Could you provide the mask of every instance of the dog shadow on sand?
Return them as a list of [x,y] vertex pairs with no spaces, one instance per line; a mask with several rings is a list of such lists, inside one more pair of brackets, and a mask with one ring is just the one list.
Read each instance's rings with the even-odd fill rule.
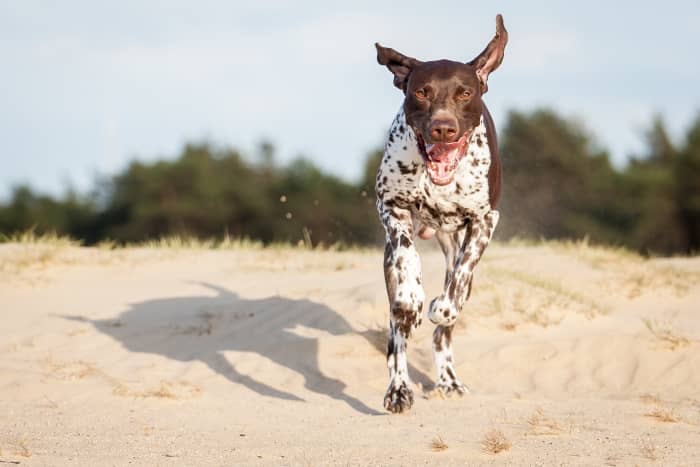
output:
[[[319,365],[319,344],[317,338],[301,335],[294,330],[304,328],[327,332],[333,336],[359,335],[381,353],[385,353],[383,331],[373,330],[361,332],[355,331],[343,317],[327,306],[304,299],[296,300],[277,296],[251,300],[241,298],[236,293],[212,284],[198,283],[203,287],[216,292],[215,296],[202,295],[155,299],[133,304],[116,319],[94,320],[79,316],[63,316],[68,319],[92,324],[99,331],[111,337],[130,351],[160,355],[181,362],[201,361],[213,371],[225,377],[233,383],[241,384],[260,395],[292,401],[304,401],[300,397],[280,387],[275,387],[238,371],[235,360],[245,359],[244,353],[253,353],[264,357],[302,376],[306,389],[344,402],[361,413],[375,415],[381,413],[345,392],[346,383],[323,374]],[[412,366],[409,370],[415,380],[427,384],[428,377]],[[228,351],[240,352],[234,357],[228,357],[223,354]],[[377,402],[381,401],[382,394],[377,394]]]

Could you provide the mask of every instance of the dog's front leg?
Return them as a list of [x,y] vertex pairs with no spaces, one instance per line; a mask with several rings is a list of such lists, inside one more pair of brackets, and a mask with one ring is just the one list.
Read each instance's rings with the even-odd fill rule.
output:
[[422,285],[420,260],[413,241],[413,225],[409,211],[393,207],[387,208],[380,205],[380,213],[386,232],[386,243],[384,259],[385,278],[390,307],[390,323],[387,347],[387,363],[391,380],[384,399],[384,407],[391,412],[398,413],[409,409],[413,402],[413,393],[410,387],[406,350],[408,340],[412,331],[420,325],[422,320],[422,309],[425,296]]
[[454,367],[452,348],[452,332],[457,317],[464,303],[470,295],[474,270],[484,251],[491,239],[499,218],[499,211],[492,210],[482,218],[472,220],[464,238],[461,248],[458,254],[451,275],[449,269],[449,259],[444,292],[430,303],[428,318],[437,325],[433,335],[433,351],[437,374],[436,388],[445,394],[457,393],[461,395],[468,392],[467,387],[458,380]]

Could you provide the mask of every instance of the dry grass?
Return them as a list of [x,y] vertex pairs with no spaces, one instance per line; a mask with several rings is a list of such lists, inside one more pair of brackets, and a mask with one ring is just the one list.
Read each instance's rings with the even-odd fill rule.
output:
[[54,233],[41,234],[41,235],[36,234],[33,229],[31,229],[24,232],[8,235],[0,234],[0,243],[11,243],[29,245],[41,244],[41,245],[64,246],[79,246],[80,242],[73,240],[66,236],[61,236]]
[[[608,305],[587,295],[572,289],[555,280],[511,269],[496,267],[490,267],[485,271],[499,283],[515,281],[516,284],[508,285],[508,289],[517,291],[512,298],[512,308],[525,321],[545,327],[561,322],[562,316],[550,315],[550,311],[555,311],[563,309],[574,309],[588,318],[592,318],[598,315],[608,314],[610,310]],[[534,291],[543,292],[537,304],[531,300]],[[523,297],[528,297],[527,306]],[[526,291],[520,291],[525,285]],[[500,304],[500,309],[504,309],[504,305]]]
[[513,238],[506,242],[505,245],[517,247],[547,247],[553,250],[567,254],[587,263],[593,267],[599,269],[613,263],[617,263],[621,260],[640,262],[644,260],[641,256],[633,251],[621,246],[598,244],[592,244],[587,236],[583,238],[576,240],[556,240]]
[[[8,444],[7,452],[0,448],[0,457],[7,455],[28,458],[32,456],[32,454],[27,445],[26,439],[22,438],[15,438],[6,441],[7,446]],[[1,459],[0,463],[15,464],[20,464],[20,461],[2,460]]]
[[101,372],[93,363],[80,360],[72,362],[61,362],[55,361],[50,355],[41,362],[44,369],[44,374],[51,377],[62,380],[81,380],[91,376],[100,375]]
[[[500,272],[497,268],[494,280],[501,285],[500,289],[492,289],[485,287],[480,287],[473,298],[480,309],[479,314],[483,317],[500,316],[502,321],[499,325],[501,329],[512,332],[517,330],[519,325],[530,324],[546,328],[560,323],[565,315],[564,310],[572,309],[572,305],[568,299],[548,290],[534,289],[510,278],[499,276]],[[486,284],[490,285],[492,279],[487,276],[493,271],[490,269],[486,271]],[[458,321],[458,327],[466,327],[466,322]]]
[[653,336],[671,350],[675,350],[690,344],[690,340],[685,337],[678,334],[673,328],[672,324],[669,322],[663,322],[646,318],[643,321],[646,327]]
[[23,457],[31,457],[31,453],[27,445],[27,444],[26,440],[22,439],[17,442],[16,446],[18,450],[17,454]]
[[700,281],[700,273],[685,270],[674,266],[645,263],[634,268],[627,268],[625,271],[625,279],[623,283],[628,298],[635,298],[651,290],[666,289],[673,292],[676,297],[683,297],[694,286]]
[[54,401],[44,394],[42,394],[42,397],[49,403],[49,407],[54,409],[58,409],[59,407],[59,405]]
[[[32,230],[24,233],[10,236],[4,236],[0,237],[0,243],[8,243],[14,245],[13,251],[8,254],[0,256],[0,272],[16,273],[28,268],[42,268],[54,263],[56,259],[72,247],[78,247],[80,243],[65,237],[59,236],[54,234],[40,235],[36,235]],[[63,262],[69,262],[70,260],[64,258]]]
[[177,400],[190,399],[201,395],[201,389],[193,384],[186,381],[178,381],[174,382],[162,380],[157,387],[152,389],[136,390],[130,388],[122,383],[115,384],[113,390],[113,394],[122,397],[126,397],[138,399],[145,399],[149,398]]
[[[186,250],[243,250],[248,251],[271,250],[292,250],[297,251],[301,249],[337,251],[379,251],[375,248],[350,245],[340,242],[329,244],[321,243],[313,247],[308,229],[303,228],[302,233],[304,237],[298,244],[282,242],[265,243],[245,237],[239,238],[232,237],[226,234],[221,238],[209,238],[203,239],[187,236],[175,235],[128,244],[120,244],[110,239],[106,239],[97,244],[95,248],[106,251],[135,248]],[[38,235],[32,229],[25,232],[8,235],[0,234],[0,243],[8,243],[22,245],[36,245],[60,247],[70,246],[75,247],[81,246],[81,242],[70,238],[52,233]]]
[[107,246],[113,248],[137,248],[179,250],[220,250],[243,251],[261,251],[265,250],[276,251],[330,251],[377,252],[377,248],[351,245],[340,242],[329,244],[322,243],[312,246],[308,230],[303,230],[304,238],[297,243],[274,242],[266,244],[261,241],[248,238],[236,238],[226,235],[220,239],[212,238],[204,239],[182,236],[170,236],[138,243],[124,245],[120,247],[116,247],[114,242],[108,242]]
[[511,443],[505,436],[502,431],[494,428],[487,432],[484,436],[481,442],[482,450],[487,453],[496,455],[501,452],[509,450],[511,447]]
[[527,421],[529,428],[529,434],[536,435],[556,435],[562,432],[563,428],[554,420],[546,416],[542,408],[537,408],[535,412]]
[[41,362],[44,368],[44,374],[55,379],[76,381],[91,377],[102,381],[112,387],[112,394],[122,397],[167,399],[176,400],[191,399],[201,394],[201,389],[197,386],[184,380],[174,381],[161,380],[156,387],[139,390],[131,388],[118,379],[104,372],[94,364],[80,360],[71,362],[59,362],[48,356]]
[[640,449],[643,457],[648,460],[653,461],[657,461],[656,446],[649,440],[644,440]]
[[[239,253],[245,255],[264,254],[275,256],[276,260],[262,263],[271,270],[279,270],[319,268],[342,271],[354,268],[356,263],[342,255],[347,252],[357,254],[377,254],[377,248],[351,246],[339,243],[329,245],[321,244],[311,248],[308,243],[302,242],[301,246],[288,243],[265,244],[245,238],[200,239],[178,236],[169,237],[138,243],[123,245],[107,240],[93,247],[83,247],[80,243],[69,238],[56,235],[37,235],[30,231],[26,233],[0,237],[0,281],[11,281],[24,282],[35,286],[51,280],[56,266],[95,265],[110,265],[123,262],[130,264],[168,260],[181,253],[197,253],[201,251],[223,251]],[[245,257],[238,265],[242,269],[249,267],[260,269],[260,261]],[[318,252],[332,252],[341,255],[330,265],[327,257]]]
[[440,435],[438,435],[434,437],[430,443],[430,450],[434,452],[439,452],[444,451],[448,449],[448,445],[445,442]]
[[143,394],[143,398],[144,397],[164,398],[169,399],[178,399],[177,395],[173,392],[173,388],[171,384],[161,380],[160,386],[154,390],[148,391]]
[[[248,239],[247,238],[237,239],[227,236],[220,240],[212,239],[199,239],[191,237],[179,236],[171,236],[152,240],[149,240],[131,245],[127,245],[126,248],[133,247],[155,249],[186,250],[208,250],[212,249],[231,250],[243,250],[256,251],[261,250],[266,246],[261,242]],[[287,245],[271,244],[270,248],[277,248],[285,246],[290,249],[291,245]]]
[[661,405],[662,402],[658,394],[644,394],[640,396],[640,400],[644,403],[646,404]]
[[640,255],[624,247],[611,245],[593,244],[590,243],[587,236],[579,240],[557,240],[543,241],[543,243],[556,251],[560,251],[571,255],[597,269],[602,269],[612,264],[618,264],[622,261],[633,262],[640,262],[644,260]]
[[514,270],[502,268],[490,268],[489,271],[495,275],[504,278],[517,281],[543,291],[548,292],[554,296],[549,298],[550,305],[554,303],[557,298],[562,298],[570,302],[580,305],[584,314],[588,317],[592,317],[602,314],[608,314],[609,310],[608,306],[590,297],[566,287],[562,284],[553,280]]
[[645,414],[645,416],[652,418],[660,422],[669,423],[676,423],[680,421],[681,417],[671,408],[663,407],[659,406],[651,411]]

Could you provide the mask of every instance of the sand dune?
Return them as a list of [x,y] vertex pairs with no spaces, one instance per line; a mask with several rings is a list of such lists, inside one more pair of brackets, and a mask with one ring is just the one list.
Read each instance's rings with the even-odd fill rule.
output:
[[[440,400],[432,393],[431,326],[425,323],[409,345],[410,369],[417,397],[411,413],[391,416],[381,408],[387,377],[384,354],[387,307],[379,251],[323,252],[278,248],[237,248],[222,250],[175,248],[86,249],[62,244],[0,244],[0,461],[27,465],[561,465],[700,465],[700,258],[644,260],[630,253],[578,244],[496,245],[489,248],[475,278],[473,296],[460,317],[455,338],[456,368],[473,393],[461,399]],[[428,296],[438,294],[443,275],[441,254],[427,249],[422,256]]]

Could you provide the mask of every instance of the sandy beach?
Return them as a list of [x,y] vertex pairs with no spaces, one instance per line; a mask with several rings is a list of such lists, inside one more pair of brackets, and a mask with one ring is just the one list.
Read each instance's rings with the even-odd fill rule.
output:
[[[388,310],[379,249],[342,252],[241,246],[228,249],[150,247],[109,250],[39,242],[0,246],[0,463],[43,466],[72,465],[388,466],[441,465],[646,465],[700,466],[700,258],[644,259],[626,251],[563,243],[491,245],[477,271],[472,297],[462,312],[454,338],[458,374],[472,391],[467,397],[444,400],[432,393],[433,372],[430,339],[433,328],[427,320],[408,345],[416,402],[409,414],[391,415],[381,405],[388,378],[384,354]],[[436,296],[442,284],[444,261],[439,252],[426,248],[422,256],[427,297]]]

